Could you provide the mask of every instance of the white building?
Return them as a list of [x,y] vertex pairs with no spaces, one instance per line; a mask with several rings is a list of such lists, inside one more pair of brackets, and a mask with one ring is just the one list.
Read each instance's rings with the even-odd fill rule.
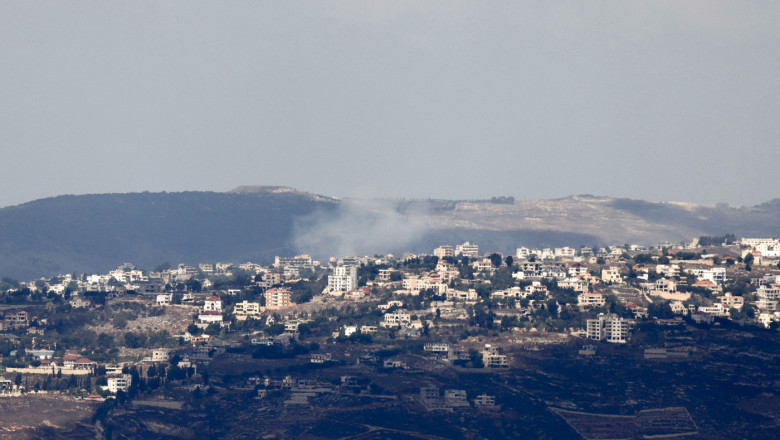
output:
[[455,253],[459,255],[471,258],[475,258],[479,256],[479,246],[475,244],[471,244],[469,241],[464,243],[456,246]]
[[780,240],[772,238],[743,238],[741,242],[744,245],[748,246],[754,250],[759,251],[762,257],[776,257],[780,256]]
[[770,328],[772,322],[780,322],[780,313],[776,312],[772,313],[765,312],[759,314],[757,318],[758,322],[765,326],[765,328]]
[[606,283],[615,284],[619,284],[623,282],[622,277],[620,273],[620,268],[614,266],[607,269],[603,269],[601,277],[602,278],[602,282]]
[[626,343],[629,333],[629,321],[613,314],[608,315],[600,314],[597,319],[591,319],[587,320],[586,338],[594,340],[604,340],[611,343]]
[[516,248],[516,257],[519,259],[526,259],[530,256],[532,251],[526,247]]
[[759,286],[756,293],[758,298],[770,300],[776,300],[780,299],[780,284],[776,284],[766,285],[767,284]]
[[575,264],[567,268],[568,275],[569,277],[574,278],[578,277],[582,275],[586,275],[589,273],[587,267],[580,264]]
[[240,303],[236,303],[234,306],[233,312],[236,317],[245,319],[250,316],[259,316],[261,307],[259,303],[255,302],[249,302],[246,300]]
[[558,282],[558,287],[563,288],[570,288],[576,292],[581,293],[587,293],[589,289],[589,283],[585,279],[581,278],[568,278]]
[[605,305],[605,300],[604,296],[600,293],[583,293],[577,296],[578,302],[578,306],[582,308],[585,307],[597,307]]
[[537,256],[542,260],[554,260],[555,258],[555,253],[553,249],[549,248],[545,248],[540,251],[539,250]]
[[509,365],[507,356],[500,354],[498,347],[493,346],[490,344],[485,344],[485,348],[482,352],[482,357],[483,363],[486,368],[507,368]]
[[223,323],[223,317],[221,313],[217,311],[204,311],[198,315],[198,322],[205,326],[212,323],[221,324]]
[[762,311],[774,312],[778,311],[778,300],[762,299],[756,300],[755,304],[758,309]]
[[311,268],[313,267],[313,262],[312,258],[308,255],[303,254],[292,257],[284,257],[276,256],[273,266],[278,269],[282,269],[290,267],[298,269]]
[[478,272],[492,272],[494,268],[491,260],[486,258],[485,259],[481,259],[473,262],[471,265],[474,270]]
[[380,282],[389,282],[392,276],[392,273],[396,271],[396,270],[392,268],[387,268],[389,269],[379,269],[377,275],[376,280]]
[[446,295],[446,300],[471,301],[475,301],[478,299],[478,295],[475,289],[469,289],[468,291],[452,290],[447,290]]
[[152,355],[152,359],[151,357],[152,362],[167,362],[169,359],[170,351],[167,349],[155,349],[157,350],[153,350]]
[[222,300],[215,296],[211,296],[205,300],[203,308],[203,312],[214,311],[221,312],[222,308]]
[[107,383],[108,389],[111,393],[115,394],[119,391],[127,392],[132,382],[132,376],[129,374],[119,374],[121,375],[111,376],[107,378]]
[[357,266],[337,266],[332,269],[332,274],[328,278],[328,291],[332,293],[343,293],[357,288],[358,284]]
[[201,263],[197,266],[201,272],[208,273],[213,273],[215,270],[214,264],[208,263]]
[[360,327],[360,332],[364,334],[372,334],[377,332],[378,330],[377,326],[374,326],[364,325]]
[[524,288],[527,297],[538,293],[539,294],[548,295],[548,288],[539,281],[535,280],[531,282],[533,283]]
[[687,306],[681,301],[672,301],[670,304],[671,311],[675,314],[680,315],[687,315],[689,311]]
[[443,245],[434,249],[433,255],[441,259],[448,257],[455,257],[455,250],[453,246],[449,245]]
[[450,344],[441,342],[437,342],[439,343],[426,343],[424,346],[424,351],[435,352],[445,352],[443,353],[449,352],[450,348]]
[[721,303],[716,303],[711,306],[698,306],[698,312],[709,315],[718,316],[727,316],[728,312]]
[[733,308],[740,310],[744,305],[744,298],[740,296],[735,296],[730,292],[726,292],[725,295],[717,298],[720,302],[723,307],[727,310]]
[[687,269],[686,272],[692,274],[699,280],[703,280],[710,281],[714,283],[723,283],[727,280],[726,275],[726,269],[722,267],[715,267],[711,268],[695,268]]
[[669,265],[659,264],[655,268],[655,272],[661,275],[668,277],[678,277],[680,274],[680,266],[676,264]]
[[655,283],[654,290],[658,292],[662,292],[671,293],[677,292],[677,285],[674,281],[667,279],[658,279]]
[[557,258],[572,258],[576,256],[576,250],[572,248],[568,247],[564,247],[560,248],[555,248],[554,251],[554,256]]
[[382,325],[384,327],[388,327],[405,326],[411,324],[411,314],[402,310],[396,310],[396,311],[384,314]]

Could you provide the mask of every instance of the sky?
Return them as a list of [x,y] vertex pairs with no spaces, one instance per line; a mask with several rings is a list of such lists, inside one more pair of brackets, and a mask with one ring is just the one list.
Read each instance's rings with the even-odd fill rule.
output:
[[63,194],[189,190],[226,191],[241,185],[283,185],[330,196],[353,197],[474,199],[503,195],[528,200],[587,194],[665,201],[750,205],[780,197],[780,2],[699,0],[647,1],[365,1],[136,1],[0,2],[0,207]]

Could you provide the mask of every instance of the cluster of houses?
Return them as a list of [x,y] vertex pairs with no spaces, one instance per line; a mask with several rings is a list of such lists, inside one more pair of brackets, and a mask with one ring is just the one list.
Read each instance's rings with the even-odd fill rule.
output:
[[[626,286],[628,279],[625,256],[626,252],[657,251],[663,244],[656,249],[649,249],[639,246],[619,246],[600,249],[563,247],[551,249],[518,248],[515,255],[513,278],[524,283],[507,289],[491,291],[490,298],[496,300],[547,299],[550,293],[542,280],[555,280],[558,287],[571,289],[578,294],[577,305],[582,309],[605,306],[605,286]],[[707,321],[717,317],[728,318],[732,309],[740,310],[745,304],[744,298],[722,290],[729,280],[727,268],[716,264],[711,256],[697,260],[675,260],[671,251],[665,262],[635,264],[632,268],[639,288],[648,300],[671,301],[672,312],[691,315],[698,321]],[[435,269],[429,272],[410,271],[391,268],[380,269],[375,279],[369,285],[391,288],[396,295],[418,295],[423,291],[430,291],[446,300],[432,303],[431,308],[444,318],[466,318],[462,304],[474,304],[480,299],[475,289],[459,289],[451,286],[461,273],[446,257],[468,257],[474,259],[470,264],[476,273],[489,277],[497,268],[493,259],[480,257],[478,245],[467,242],[456,246],[444,245],[433,250],[439,259]],[[385,262],[367,258],[345,257],[331,260],[331,271],[324,293],[349,299],[360,299],[369,294],[369,287],[358,287],[358,268],[361,264]],[[758,311],[756,320],[767,326],[780,319],[777,309],[780,275],[773,278],[761,279],[754,305]],[[278,310],[290,307],[289,290],[275,286],[265,291],[266,306],[246,301],[234,305],[233,312],[237,320],[261,316],[265,310]],[[287,258],[277,257],[272,271],[268,271],[258,266],[252,267],[266,279],[280,284],[305,269],[312,270],[320,265],[307,255]],[[425,324],[404,309],[394,309],[385,313],[375,327],[396,328],[412,336],[417,336]],[[771,239],[743,239],[743,255],[761,256],[763,263],[772,262],[778,257],[779,241]],[[585,332],[593,338],[610,342],[625,342],[626,326],[630,327],[630,322],[622,322],[611,331],[602,330],[608,325],[595,319]],[[716,295],[713,301],[694,307],[687,303],[691,298],[691,288],[708,289]],[[198,318],[198,324],[222,323],[222,311],[204,309]],[[646,317],[647,309],[629,301],[625,306],[634,312],[636,318]],[[351,326],[345,326],[344,333],[348,336],[355,332]],[[139,274],[125,271],[131,279]],[[694,284],[688,284],[688,276],[695,278]]]
[[[670,246],[648,249],[638,246],[618,246],[601,249],[563,247],[547,249],[518,248],[512,259],[481,255],[477,244],[468,243],[436,247],[432,253],[439,258],[431,270],[404,269],[392,255],[381,257],[344,257],[330,260],[324,298],[339,297],[350,301],[370,296],[372,287],[381,287],[393,292],[393,299],[377,306],[382,315],[375,321],[344,325],[332,335],[334,339],[361,334],[375,334],[383,328],[402,337],[418,338],[431,326],[455,325],[469,318],[469,309],[482,300],[474,286],[487,285],[489,278],[499,269],[510,269],[514,285],[503,289],[489,289],[489,298],[504,308],[496,314],[526,312],[547,303],[552,298],[549,285],[576,293],[576,306],[581,310],[601,309],[607,305],[607,295],[617,288],[635,291],[642,304],[668,301],[672,312],[678,315],[689,315],[698,322],[711,322],[715,319],[731,319],[747,307],[755,310],[754,320],[767,328],[780,321],[780,272],[773,269],[780,260],[780,240],[745,238],[737,249],[741,260],[767,269],[751,279],[750,297],[725,290],[735,276],[749,277],[750,273],[731,256],[704,255],[696,259],[674,258],[687,249]],[[203,329],[213,325],[224,326],[232,315],[235,320],[264,319],[267,325],[276,324],[273,311],[291,312],[283,318],[283,335],[252,337],[251,344],[270,345],[288,343],[304,321],[295,315],[289,284],[311,271],[324,267],[306,254],[293,257],[277,257],[270,268],[252,263],[181,265],[174,269],[146,272],[126,263],[103,275],[65,276],[21,284],[32,291],[44,290],[67,296],[72,307],[92,307],[84,292],[104,292],[115,295],[133,291],[160,307],[173,306],[173,286],[185,285],[185,289],[178,288],[182,304],[200,304],[194,324]],[[28,350],[26,355],[35,360],[35,366],[5,369],[8,373],[85,375],[93,373],[98,365],[89,359],[68,354],[56,360],[51,350]],[[590,340],[621,344],[629,341],[632,320],[614,314],[601,313],[586,321],[586,327],[577,333]],[[213,290],[212,276],[230,276],[237,268],[253,275],[250,282],[261,289],[263,302],[244,300],[226,308],[221,297],[243,293],[242,289]],[[226,343],[206,334],[196,336],[186,332],[179,336],[193,345],[184,362],[208,361],[213,354],[225,352]],[[463,390],[445,390],[444,394],[427,388],[420,396],[428,409],[469,405]],[[473,361],[473,352],[445,343],[428,343],[423,349],[444,362]],[[31,333],[39,331],[26,310],[9,308],[2,312],[0,330],[29,329]],[[507,368],[508,359],[497,346],[488,344],[478,351],[485,368]],[[131,386],[132,377],[113,368],[108,375],[107,391],[115,393]],[[381,266],[375,277],[364,286],[359,286],[358,268],[369,263]],[[466,257],[475,277],[466,287],[460,283],[461,269],[452,258]],[[319,385],[295,383],[299,401],[321,392]],[[424,292],[434,294],[418,311],[407,310],[404,306]],[[647,308],[632,302],[623,304],[637,320],[647,315]],[[626,252],[648,252],[651,258],[629,264]],[[156,351],[145,362],[167,362],[169,353]],[[330,360],[329,353],[313,353],[310,362],[323,363]],[[490,396],[480,396],[472,402],[475,406],[491,407]],[[407,368],[405,360],[391,359],[385,368]],[[196,279],[203,294],[197,294],[187,286]],[[0,393],[8,389],[6,380],[0,380]],[[426,320],[425,315],[435,315],[438,320]],[[417,254],[402,258],[419,258]]]
[[91,360],[87,358],[70,354],[66,354],[58,359],[53,357],[55,352],[52,350],[44,350],[25,350],[24,356],[33,361],[35,366],[28,366],[19,368],[11,367],[6,367],[6,372],[11,373],[48,374],[55,375],[59,374],[66,375],[73,375],[77,376],[93,374],[97,367],[97,362]]
[[[438,387],[431,385],[420,388],[419,401],[428,411],[451,411],[461,408],[471,408],[466,391],[461,389],[444,389],[443,392]],[[483,393],[472,400],[474,408],[495,410],[499,409],[494,396],[488,395]]]
[[[425,343],[423,350],[429,353],[437,359],[449,362],[471,360],[471,351],[464,348],[459,348],[448,343],[441,342]],[[500,369],[509,367],[509,360],[507,355],[501,353],[500,347],[492,344],[485,344],[483,349],[478,352],[485,368],[495,368]]]
[[[259,302],[252,302],[245,300],[234,304],[232,312],[236,319],[240,321],[250,318],[255,319],[261,319],[264,315],[266,311],[274,311],[288,308],[291,304],[291,292],[288,288],[275,287],[267,289],[263,294],[266,305],[262,306]],[[200,328],[204,329],[213,324],[221,327],[226,323],[223,308],[223,301],[217,295],[212,295],[203,300],[203,305],[197,316],[195,324]],[[170,294],[161,294],[157,296],[156,304],[159,306],[166,306],[171,305],[170,300]],[[241,291],[230,289],[224,293],[231,296]],[[193,294],[189,294],[190,303],[194,298]]]

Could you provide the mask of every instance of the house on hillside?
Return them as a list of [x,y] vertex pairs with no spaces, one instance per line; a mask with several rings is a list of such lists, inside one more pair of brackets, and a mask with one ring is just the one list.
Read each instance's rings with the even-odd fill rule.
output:
[[205,312],[213,311],[220,312],[222,311],[222,303],[221,299],[215,296],[210,296],[212,297],[207,298],[204,303],[203,310]]

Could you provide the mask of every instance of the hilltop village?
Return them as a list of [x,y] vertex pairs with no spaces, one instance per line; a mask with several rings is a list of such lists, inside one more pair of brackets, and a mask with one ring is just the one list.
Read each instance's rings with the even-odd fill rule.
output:
[[[379,421],[352,418],[348,424],[336,416],[338,412],[428,414],[446,418],[469,412],[473,418],[493,421],[476,427],[463,421],[428,429],[445,438],[497,438],[523,434],[521,403],[548,407],[546,424],[565,419],[572,438],[602,438],[603,414],[628,404],[637,420],[663,418],[663,426],[637,422],[630,435],[700,436],[720,429],[712,412],[692,413],[691,395],[652,397],[658,390],[621,389],[620,396],[595,398],[591,389],[577,400],[551,389],[557,376],[520,382],[519,375],[533,366],[572,362],[568,371],[617,371],[609,378],[584,381],[616,380],[631,388],[619,375],[631,368],[663,368],[671,363],[682,365],[712,360],[713,348],[731,335],[750,333],[751,340],[776,337],[780,321],[780,240],[729,236],[700,237],[689,243],[541,249],[518,248],[514,256],[482,251],[477,244],[441,245],[429,255],[340,256],[317,262],[307,255],[276,258],[273,264],[200,263],[196,266],[163,264],[148,271],[126,263],[105,274],[69,274],[26,282],[3,278],[0,284],[0,356],[0,396],[12,398],[44,394],[66,396],[74,401],[94,402],[90,423],[103,436],[139,434],[190,438],[243,435],[242,429],[283,437],[308,432],[309,438],[342,438],[329,430],[360,433],[384,429]],[[756,383],[756,396],[778,391],[762,364],[776,362],[774,349],[752,353],[757,368],[743,362],[740,381]],[[263,418],[262,426],[237,422],[229,403],[239,401]],[[141,413],[157,423],[129,423]],[[498,414],[515,414],[517,424],[508,424]],[[647,408],[663,408],[662,413],[646,413]]]

